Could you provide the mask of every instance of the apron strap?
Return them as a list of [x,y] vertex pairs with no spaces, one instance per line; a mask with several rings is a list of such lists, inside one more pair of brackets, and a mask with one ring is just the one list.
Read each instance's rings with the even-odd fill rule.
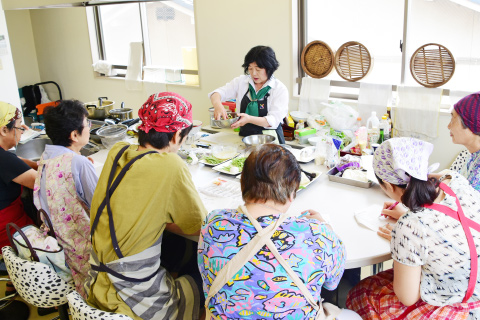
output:
[[[205,303],[205,309],[209,310],[208,306],[211,299],[227,282],[231,280],[236,273],[265,245],[265,238],[269,239],[280,225],[286,219],[286,215],[281,215],[279,219],[265,228],[258,232],[256,236],[252,239],[219,271],[210,287]],[[245,213],[247,210],[244,205],[239,207],[241,212]]]
[[145,156],[152,153],[156,153],[156,151],[150,151],[139,155],[134,158],[127,163],[122,169],[118,175],[113,183],[111,183],[115,174],[119,159],[129,146],[129,144],[121,149],[115,158],[110,174],[107,188],[106,195],[97,212],[94,223],[92,226],[91,234],[92,236],[98,224],[99,218],[102,213],[106,205],[109,218],[109,226],[112,243],[114,249],[119,259],[124,257],[119,247],[118,241],[116,235],[114,226],[113,215],[111,207],[110,198],[133,163]]
[[469,281],[467,291],[462,301],[464,303],[468,301],[473,294],[477,280],[478,264],[478,256],[476,248],[472,234],[470,228],[474,228],[476,230],[480,232],[479,226],[470,219],[465,216],[463,210],[461,206],[458,198],[451,188],[442,182],[439,186],[443,191],[456,199],[457,208],[457,212],[446,206],[436,203],[430,205],[426,205],[423,207],[434,209],[443,213],[451,217],[460,222],[464,231],[468,243],[470,254],[470,266],[471,268]]
[[[295,284],[300,290],[305,297],[308,303],[318,312],[320,308],[318,303],[311,294],[307,288],[304,283],[292,269],[279,253],[276,247],[270,237],[266,243],[267,246],[273,254],[283,268],[285,269],[287,273],[292,279]],[[253,219],[248,212],[243,212],[245,213],[259,233],[262,229],[262,228],[256,219]]]

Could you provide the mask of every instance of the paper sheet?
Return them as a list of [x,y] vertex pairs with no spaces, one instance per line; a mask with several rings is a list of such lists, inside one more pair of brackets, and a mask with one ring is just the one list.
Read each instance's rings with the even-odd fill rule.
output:
[[357,223],[372,230],[372,231],[377,232],[379,228],[384,226],[389,223],[394,224],[397,222],[391,218],[386,218],[381,216],[381,212],[383,208],[383,206],[379,204],[375,204],[354,213]]
[[208,184],[199,188],[198,187],[199,194],[208,212],[209,212],[215,209],[230,208],[236,208],[243,203],[240,184],[238,181],[232,181],[221,178],[217,178]]

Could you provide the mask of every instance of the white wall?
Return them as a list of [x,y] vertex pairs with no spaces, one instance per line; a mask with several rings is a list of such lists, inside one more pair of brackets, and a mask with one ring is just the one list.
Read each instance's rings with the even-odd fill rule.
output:
[[[244,56],[251,47],[261,44],[271,46],[276,53],[281,66],[275,75],[292,91],[294,80],[294,71],[297,67],[297,61],[293,61],[292,1],[264,0],[195,0],[195,6],[197,49],[200,77],[200,87],[192,87],[173,85],[145,85],[142,91],[126,91],[123,80],[108,79],[96,77],[91,67],[92,61],[85,8],[76,8],[30,10],[31,27],[18,24],[14,26],[15,42],[24,40],[29,27],[32,31],[41,81],[55,81],[60,84],[65,98],[75,98],[86,102],[94,100],[100,96],[107,96],[118,103],[124,101],[127,107],[138,109],[151,93],[165,90],[177,92],[187,98],[194,106],[194,118],[202,120],[205,124],[209,123],[208,109],[210,104],[207,94],[215,88],[224,84],[243,72],[241,67]],[[441,163],[441,168],[447,167],[456,155],[460,147],[452,145],[447,128],[449,115],[441,115],[439,123],[439,137],[434,141],[435,149],[430,161]],[[292,97],[290,109],[295,110],[298,106],[298,101]],[[20,70],[22,81],[27,81],[25,70]],[[37,82],[33,71],[30,83]]]
[[29,10],[9,10],[5,12],[6,21],[9,29],[12,35],[11,48],[18,87],[22,87],[28,85],[32,85],[41,81],[37,59],[37,57]]
[[4,101],[16,106],[18,109],[20,106],[20,100],[18,94],[18,89],[14,66],[12,56],[12,52],[10,44],[10,39],[8,31],[4,12],[2,8],[2,4],[0,2],[0,35],[5,36],[7,48],[6,49],[7,53],[0,53],[0,101]]

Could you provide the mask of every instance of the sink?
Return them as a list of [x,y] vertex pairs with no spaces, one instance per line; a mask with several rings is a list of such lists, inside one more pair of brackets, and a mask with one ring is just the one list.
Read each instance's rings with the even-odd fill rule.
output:
[[[17,156],[34,161],[40,160],[40,158],[47,144],[51,145],[52,141],[48,138],[37,138],[29,141],[23,144],[18,144],[17,148],[15,152]],[[97,146],[89,143],[81,149],[81,154],[85,156],[89,156],[99,151],[101,149]]]

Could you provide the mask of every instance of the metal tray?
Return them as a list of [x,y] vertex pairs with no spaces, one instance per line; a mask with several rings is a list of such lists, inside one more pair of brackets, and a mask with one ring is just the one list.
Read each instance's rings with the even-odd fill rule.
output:
[[350,185],[363,188],[369,188],[373,185],[373,181],[369,180],[368,182],[363,182],[346,178],[335,176],[338,172],[337,168],[333,168],[327,172],[328,179],[331,181]]

